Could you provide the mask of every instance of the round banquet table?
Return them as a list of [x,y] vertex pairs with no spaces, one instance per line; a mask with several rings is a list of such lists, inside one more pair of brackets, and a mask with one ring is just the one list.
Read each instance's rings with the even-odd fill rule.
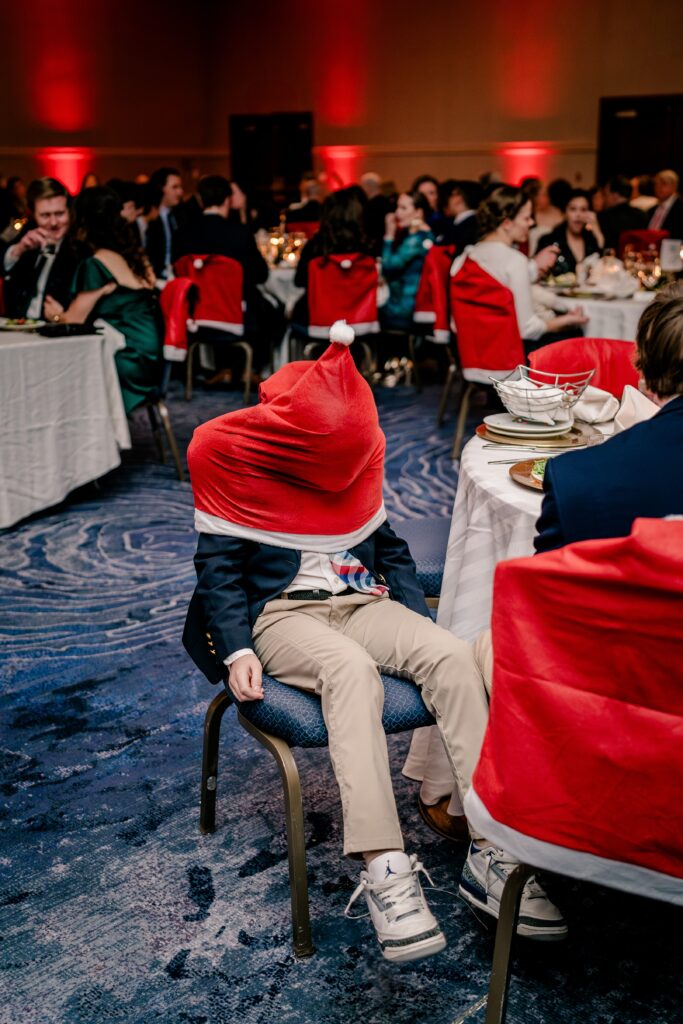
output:
[[[436,622],[464,640],[471,641],[490,626],[495,566],[501,560],[532,555],[536,521],[540,513],[543,493],[516,483],[509,477],[509,464],[488,464],[495,461],[516,458],[520,461],[541,455],[522,451],[508,445],[499,445],[497,449],[483,447],[485,442],[476,436],[463,449]],[[452,788],[452,773],[437,726],[415,730],[402,774],[424,783],[421,792],[423,799],[436,801]],[[454,789],[448,809],[453,816],[463,814],[458,791]]]
[[105,333],[59,338],[48,338],[25,332],[0,332],[0,527],[6,528],[33,513],[58,503],[73,489],[102,476],[120,464],[120,449],[130,448],[130,438],[114,358],[115,352],[126,343],[117,330],[105,329]]
[[645,293],[642,299],[593,299],[557,297],[552,304],[559,309],[568,310],[580,305],[588,319],[588,323],[582,328],[586,337],[615,339],[632,341],[636,339],[637,325],[642,313],[653,297],[653,293]]

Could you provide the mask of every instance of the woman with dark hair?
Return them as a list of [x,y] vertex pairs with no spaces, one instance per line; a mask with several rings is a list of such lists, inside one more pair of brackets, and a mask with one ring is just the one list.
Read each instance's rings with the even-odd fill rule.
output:
[[601,252],[603,244],[603,238],[598,225],[596,215],[590,208],[589,196],[585,191],[576,189],[570,195],[564,213],[564,219],[554,230],[540,239],[538,247],[539,251],[551,245],[557,245],[559,250],[558,257],[553,270],[553,274],[575,273],[577,265],[590,255]]
[[[364,219],[364,205],[358,193],[360,189],[353,187],[341,189],[329,194],[323,203],[319,230],[312,236],[302,249],[295,277],[295,286],[306,289],[308,285],[308,269],[312,260],[317,257],[325,259],[330,255],[358,253],[371,255],[371,245],[365,234]],[[293,324],[305,326],[309,323],[307,296],[303,295],[297,302],[291,317]]]
[[416,296],[423,264],[427,251],[434,243],[434,236],[427,222],[431,207],[421,190],[410,193],[403,193],[399,196],[395,213],[387,214],[385,221],[385,236],[382,254],[382,275],[389,287],[389,297],[386,303],[380,310],[380,316],[383,326],[401,330],[411,330]]
[[478,213],[481,241],[457,257],[452,266],[451,275],[456,277],[467,258],[474,260],[481,268],[512,292],[520,337],[524,340],[527,351],[558,339],[559,333],[571,328],[573,334],[579,333],[578,327],[587,321],[578,307],[563,315],[553,315],[551,311],[547,320],[535,312],[532,294],[528,259],[513,246],[527,241],[529,229],[533,222],[532,203],[525,192],[508,185],[503,185],[496,188],[479,206]]
[[103,319],[124,336],[126,344],[115,356],[125,409],[128,414],[152,396],[159,384],[161,372],[163,326],[157,300],[154,275],[144,253],[136,243],[131,226],[121,217],[121,200],[111,189],[99,186],[82,191],[75,204],[75,237],[89,254],[77,267],[72,290],[74,296],[67,310],[50,297],[45,298],[45,315],[54,322],[83,323]]

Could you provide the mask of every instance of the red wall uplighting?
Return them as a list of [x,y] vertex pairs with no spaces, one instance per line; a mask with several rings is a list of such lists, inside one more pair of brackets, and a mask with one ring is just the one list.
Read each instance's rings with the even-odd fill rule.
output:
[[496,151],[501,160],[503,180],[509,184],[516,185],[525,177],[534,176],[547,180],[551,159],[554,154],[553,148],[546,143],[540,142],[521,142],[505,144]]
[[362,147],[354,146],[318,146],[316,151],[322,161],[324,170],[328,179],[328,187],[332,190],[358,181],[359,175],[359,165],[363,155]]
[[78,193],[82,179],[88,170],[92,169],[92,155],[90,149],[82,148],[49,147],[37,152],[37,160],[39,164],[41,176],[47,176],[56,178],[64,184],[72,194]]

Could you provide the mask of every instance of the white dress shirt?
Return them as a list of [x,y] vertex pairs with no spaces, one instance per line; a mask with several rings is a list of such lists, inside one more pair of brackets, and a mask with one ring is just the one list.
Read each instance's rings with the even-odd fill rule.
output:
[[[35,293],[26,311],[26,318],[36,320],[41,319],[47,282],[57,254],[61,246],[63,239],[51,244],[54,251],[48,252],[40,251],[35,264],[43,257],[44,261],[37,281]],[[16,246],[10,246],[5,253],[3,260],[5,272],[10,272],[20,258],[15,255]]]

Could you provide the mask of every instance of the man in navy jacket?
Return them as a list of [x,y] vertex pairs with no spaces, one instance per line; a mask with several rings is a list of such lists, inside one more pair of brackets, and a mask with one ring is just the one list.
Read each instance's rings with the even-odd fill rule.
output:
[[661,409],[655,416],[620,433],[597,447],[565,454],[548,462],[544,479],[545,495],[534,544],[537,552],[547,551],[576,541],[627,536],[636,517],[660,517],[683,514],[683,288],[678,285],[661,292],[644,311],[638,329],[638,364],[648,390]]

